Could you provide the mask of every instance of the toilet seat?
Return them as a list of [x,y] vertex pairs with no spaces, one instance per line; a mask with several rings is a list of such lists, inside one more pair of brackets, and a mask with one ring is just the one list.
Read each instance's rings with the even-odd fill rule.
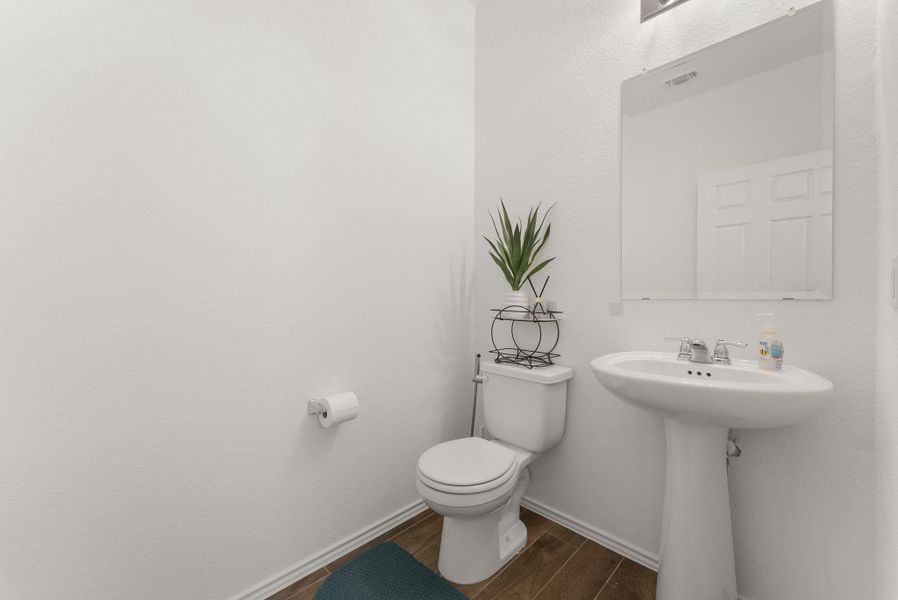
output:
[[499,488],[513,478],[516,472],[517,460],[514,452],[502,445],[479,438],[474,437],[458,439],[436,445],[423,453],[418,460],[417,474],[422,483],[433,489],[452,494],[475,494]]

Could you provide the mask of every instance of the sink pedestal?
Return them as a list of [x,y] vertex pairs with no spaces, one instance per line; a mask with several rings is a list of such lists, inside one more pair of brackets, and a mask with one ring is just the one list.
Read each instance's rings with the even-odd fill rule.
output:
[[667,441],[666,479],[660,562],[656,600],[737,600],[732,530],[726,466],[726,451],[729,429],[718,425],[689,422],[668,417],[665,421]]
[[731,364],[699,364],[680,360],[677,354],[646,351],[632,351],[605,355],[590,362],[591,368],[602,385],[622,400],[665,417],[667,444],[667,471],[657,600],[737,600],[726,462],[728,428],[746,429],[783,427],[803,422],[830,399],[833,387],[831,382],[811,372],[787,364],[779,371],[763,371],[755,361],[732,360]]

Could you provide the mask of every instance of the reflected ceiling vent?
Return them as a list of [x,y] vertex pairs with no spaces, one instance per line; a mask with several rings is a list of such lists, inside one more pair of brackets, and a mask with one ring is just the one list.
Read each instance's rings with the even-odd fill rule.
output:
[[663,83],[668,87],[673,87],[685,84],[695,79],[698,75],[698,71],[693,71],[673,77]]

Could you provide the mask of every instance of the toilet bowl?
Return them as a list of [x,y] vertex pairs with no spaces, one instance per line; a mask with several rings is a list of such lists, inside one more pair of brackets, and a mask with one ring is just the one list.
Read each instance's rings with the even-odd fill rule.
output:
[[526,528],[520,520],[520,500],[530,480],[528,465],[535,457],[535,453],[498,441],[489,441],[479,438],[461,438],[432,447],[421,456],[418,463],[416,486],[425,503],[444,518],[438,567],[442,575],[451,581],[462,584],[473,583],[484,580],[494,573],[526,544]]
[[425,503],[444,518],[438,568],[445,578],[459,584],[476,583],[489,577],[526,544],[527,532],[519,517],[521,499],[530,481],[529,463],[560,440],[563,431],[566,401],[566,381],[573,375],[569,368],[556,366],[533,370],[513,365],[484,364],[483,406],[486,425],[496,438],[491,440],[474,437],[456,439],[433,446],[419,457],[416,474],[416,487]]

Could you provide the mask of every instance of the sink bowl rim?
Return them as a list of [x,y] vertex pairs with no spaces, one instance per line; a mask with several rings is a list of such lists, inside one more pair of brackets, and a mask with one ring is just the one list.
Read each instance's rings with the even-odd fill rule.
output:
[[[780,371],[769,371],[760,369],[754,361],[733,359],[731,365],[715,363],[696,363],[676,359],[676,353],[656,351],[625,351],[602,355],[590,361],[591,368],[597,376],[601,373],[662,384],[675,385],[700,389],[716,389],[732,391],[757,392],[769,391],[787,395],[831,392],[834,386],[831,381],[810,371],[791,365],[784,365]],[[680,376],[638,371],[622,367],[621,363],[638,360],[655,360],[698,370],[710,369],[716,372],[725,372],[731,370],[750,372],[758,375],[759,381],[736,381],[724,379],[700,379],[686,375]],[[769,377],[769,381],[762,380]]]

